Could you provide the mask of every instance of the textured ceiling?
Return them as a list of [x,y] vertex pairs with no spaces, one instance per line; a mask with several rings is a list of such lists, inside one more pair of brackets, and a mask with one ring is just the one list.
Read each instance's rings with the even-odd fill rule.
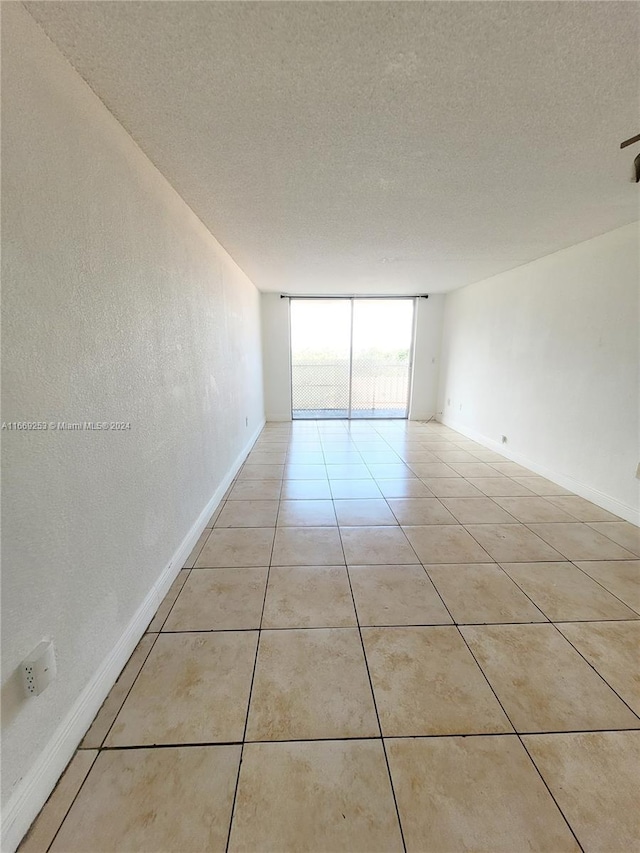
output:
[[640,131],[639,95],[638,4],[634,2],[186,2],[47,2],[24,4],[88,83],[260,289],[304,293],[396,293],[448,291],[638,219],[638,187],[630,181],[635,147],[619,151],[619,141]]

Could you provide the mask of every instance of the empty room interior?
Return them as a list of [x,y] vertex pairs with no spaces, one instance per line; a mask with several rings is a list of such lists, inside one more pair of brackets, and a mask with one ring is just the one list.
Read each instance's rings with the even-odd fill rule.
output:
[[640,850],[640,271],[640,9],[637,2],[284,2],[3,0],[0,4],[2,48],[2,517],[2,853],[236,853],[630,852]]

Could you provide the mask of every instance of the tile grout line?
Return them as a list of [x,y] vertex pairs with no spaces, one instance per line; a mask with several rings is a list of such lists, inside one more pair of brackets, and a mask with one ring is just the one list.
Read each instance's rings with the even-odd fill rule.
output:
[[[464,627],[511,627],[521,625],[575,624],[590,624],[635,623],[640,621],[636,618],[622,619],[578,620],[562,619],[555,623],[546,617],[535,621],[531,619],[498,622],[492,621],[475,622],[471,621],[457,621],[453,623],[427,622],[385,624],[363,624],[362,628],[384,628],[421,627],[440,627],[444,624],[455,624]],[[164,636],[192,633],[248,633],[258,630],[255,628],[210,628],[194,630],[179,629],[162,632]],[[316,625],[299,627],[291,626],[271,626],[264,629],[271,631],[309,630],[342,629],[350,626],[340,625]],[[419,563],[410,564],[369,564],[375,568],[386,566],[393,568],[419,567],[426,571],[426,565]],[[320,568],[342,567],[342,565],[337,564],[320,564]],[[308,568],[309,566],[294,565],[281,567],[286,569]],[[243,567],[238,571],[259,569],[264,567]],[[435,585],[427,569],[427,575],[431,584]],[[350,568],[360,568],[355,564],[351,564]],[[214,568],[206,571],[218,571]]]
[[[507,576],[523,593],[532,602],[536,608],[542,612],[550,623],[559,622],[565,623],[566,622],[572,623],[576,622],[583,623],[600,622],[623,621],[635,621],[640,618],[640,615],[636,614],[636,619],[629,617],[625,619],[617,617],[612,619],[608,619],[604,618],[600,619],[562,619],[554,620],[546,614],[541,605],[537,604],[521,585],[511,576],[501,563],[496,563]],[[609,593],[623,605],[629,607],[624,602],[617,598],[613,593]],[[579,567],[567,560],[561,561],[575,566],[578,570]],[[528,561],[531,562],[541,562],[550,563],[559,561]],[[515,563],[518,565],[526,565],[526,563]],[[600,585],[606,593],[610,592]],[[635,613],[632,608],[627,608],[633,613]],[[586,573],[582,573],[588,578],[591,579]],[[505,563],[510,561],[504,561]]]
[[[636,622],[636,619],[567,620],[554,620],[547,616],[546,612],[542,610],[520,585],[516,580],[512,578],[500,564],[496,564],[534,605],[545,615],[548,621],[545,623],[520,623],[523,624],[550,624],[556,629],[562,638],[572,646],[598,676],[629,709],[638,719],[640,724],[640,715],[635,712],[618,692],[580,651],[560,630],[557,625],[557,622],[564,624],[583,624],[617,622]],[[496,624],[515,624],[513,623],[493,623]]]
[[[277,527],[274,525],[270,556],[267,572],[259,625],[257,633],[256,648],[252,673],[248,696],[246,713],[236,780],[229,818],[229,825],[225,847],[225,853],[228,853],[235,816],[235,810],[245,747],[249,716],[251,707],[253,689],[259,654],[263,620],[271,568],[273,560]],[[276,523],[280,512],[281,497],[280,497],[276,519]],[[281,482],[280,495],[282,494],[282,480]]]
[[551,622],[550,618],[542,608],[527,594],[525,590],[521,588],[519,584],[513,579],[502,565],[496,561],[494,564],[517,589],[519,589],[538,611],[546,618],[541,622],[535,622],[531,621],[528,623],[475,623],[478,624],[502,624],[506,625],[513,624],[546,624]]
[[[122,702],[117,712],[114,716],[113,720],[100,744],[98,748],[101,752],[105,747],[105,743],[123,708],[125,703],[132,691],[148,659],[160,635],[160,631],[158,631],[144,660]],[[146,633],[143,637],[148,635]]]
[[[45,853],[49,851],[53,845],[62,827],[85,784],[99,757],[102,750],[98,748],[96,755],[79,788],[65,812],[57,827],[49,844],[46,849]],[[55,791],[62,777],[67,771],[71,763],[78,754],[79,748],[78,748],[67,765],[56,785],[45,803],[20,842],[19,849],[33,826],[40,816],[46,805]]]
[[[377,480],[372,473],[368,463],[365,461],[364,463],[381,493],[382,493],[382,497],[385,501],[389,510],[392,514],[395,519],[398,526],[402,529],[402,525],[400,520],[388,501],[393,499],[386,496],[381,490]],[[398,478],[407,480],[416,479],[420,482],[417,474],[413,470],[410,466],[407,461],[397,454],[401,462],[404,466],[414,474],[414,477],[409,478],[405,477]],[[438,502],[438,504],[446,510],[446,507],[442,503],[439,498],[438,499],[434,494],[433,498]],[[386,442],[391,451],[395,453],[389,444]],[[401,498],[399,499],[410,500],[413,498]],[[409,543],[410,547],[412,547],[410,541]],[[427,488],[426,484],[422,484]],[[405,533],[405,538],[408,540]],[[395,499],[398,500],[398,498]]]
[[[564,640],[569,644],[597,675],[601,680],[617,697],[631,712],[638,720],[638,724],[640,727],[640,716],[605,678],[585,656],[571,641],[568,637],[566,637],[554,622],[550,622],[550,623]],[[636,620],[621,620],[626,621],[634,622]]]
[[[47,847],[47,852],[51,849],[68,815],[79,796],[87,781],[92,770],[93,770],[100,755],[105,749],[104,745],[112,728],[135,684],[159,637],[159,631],[155,637],[131,685],[113,718],[113,720],[107,730],[99,745],[96,749],[96,755],[92,763],[76,793],[65,812],[52,838],[50,843]],[[91,747],[83,748],[79,745],[74,753],[69,763],[75,758],[80,750],[85,751],[91,751]],[[121,675],[128,664],[138,646],[137,645],[129,659],[123,668]],[[113,686],[105,698],[106,703],[113,688]],[[97,714],[92,721],[87,733],[95,721]],[[147,635],[147,632],[144,633],[140,641]],[[49,797],[55,792],[55,786],[52,792]],[[55,785],[59,784],[60,778]],[[50,801],[48,797],[46,802]],[[47,804],[45,803],[42,808]],[[104,704],[103,702],[101,709]]]
[[[385,739],[404,740],[425,740],[455,738],[503,738],[533,737],[553,735],[610,734],[636,733],[640,731],[640,726],[633,728],[604,728],[568,729],[544,731],[536,730],[518,732],[514,731],[497,732],[463,731],[442,734],[390,735]],[[223,746],[242,746],[243,740],[229,741],[202,741],[129,745],[105,747],[100,751],[108,752],[183,748],[188,749],[205,747],[212,748]],[[358,735],[356,736],[303,738],[280,738],[273,740],[246,740],[245,745],[292,743],[325,743],[349,741],[378,741],[382,738],[377,735]],[[356,626],[350,629],[343,626],[340,630],[355,630]],[[448,624],[436,626],[439,627],[456,627]]]
[[[547,619],[547,622],[541,622],[533,623],[535,622],[521,623],[476,623],[479,624],[506,625],[523,624],[536,624],[541,625],[548,624],[552,625],[557,630],[561,637],[571,645],[578,653],[605,684],[608,688],[614,692],[614,693],[634,715],[638,718],[640,723],[640,717],[628,704],[619,694],[595,668],[587,659],[559,629],[558,629],[556,624],[546,613],[526,592],[515,579],[511,577],[501,564],[496,561],[495,564],[520,590],[531,602]],[[586,623],[596,621],[600,622],[621,621],[626,621],[633,622],[637,620],[631,619],[624,620],[620,619],[616,620],[560,620],[563,622],[577,622]],[[523,561],[526,562],[559,562],[554,560],[549,560],[547,561]],[[568,562],[572,564],[568,559],[566,559],[560,562]],[[468,531],[473,538],[476,539],[470,531]],[[534,531],[529,531],[531,532],[535,535]],[[459,623],[455,623],[457,627]],[[482,548],[481,543],[478,543]],[[509,562],[508,560],[503,562]],[[444,605],[444,599],[443,602]],[[466,644],[466,638],[465,641]],[[475,654],[474,657],[475,660]]]
[[[617,595],[605,587],[601,582],[589,575],[587,571],[578,565],[576,561],[571,560],[570,563],[588,578],[593,581],[604,590],[613,596],[631,611],[637,614],[638,618],[640,618],[640,613],[628,604]],[[586,561],[582,560],[579,562],[611,562],[609,561]],[[611,561],[614,562],[636,562],[634,561],[627,560],[625,561]],[[627,621],[625,620],[613,620],[616,621]],[[599,620],[591,620],[595,622]],[[561,621],[567,621],[566,619]]]
[[[605,561],[610,562],[627,562],[632,559],[628,557],[608,558],[597,560],[582,560],[579,558],[572,558],[565,554],[546,540],[544,537],[531,528],[531,524],[538,524],[541,522],[520,522],[530,533],[538,538],[555,551],[563,558],[561,562],[571,562],[575,559],[586,562],[590,561],[595,562]],[[544,522],[554,524],[576,524],[580,525],[584,528],[590,525],[586,522],[576,519],[575,521],[567,522]],[[600,534],[607,539],[613,544],[626,551],[633,556],[633,559],[640,559],[633,552],[625,548],[608,537],[604,534]],[[592,528],[588,528],[594,533],[598,534],[600,533]],[[554,562],[552,559],[544,562]]]
[[388,777],[396,813],[400,835],[404,851],[407,853],[407,848],[394,785],[384,737],[368,662],[359,617],[352,586],[350,575],[343,544],[339,527],[338,532],[345,562],[345,570],[349,585],[359,638],[368,679],[374,709],[380,734],[380,740],[387,769]]
[[[480,664],[459,627],[454,621],[455,628],[472,657],[508,721],[512,728],[514,733],[525,750],[526,753],[561,815],[574,838],[580,850],[584,850],[577,837],[569,821],[551,791],[549,786],[531,757],[522,740],[521,734],[517,730],[484,670]],[[436,587],[437,592],[440,597],[443,604],[452,619],[454,618]]]

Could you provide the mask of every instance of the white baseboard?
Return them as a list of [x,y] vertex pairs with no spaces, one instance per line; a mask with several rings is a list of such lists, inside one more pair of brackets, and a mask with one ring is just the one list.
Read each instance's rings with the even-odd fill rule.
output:
[[536,462],[523,454],[511,451],[507,446],[489,438],[466,426],[460,424],[445,416],[439,416],[438,420],[445,425],[471,439],[538,474],[626,520],[635,525],[639,525],[640,515],[638,509],[579,481],[568,475],[562,474]]
[[1,853],[13,853],[49,796],[139,641],[176,576],[183,566],[210,518],[241,466],[264,426],[264,420],[243,449],[142,602],[117,643],[99,667],[36,761],[26,773],[10,797],[2,817]]

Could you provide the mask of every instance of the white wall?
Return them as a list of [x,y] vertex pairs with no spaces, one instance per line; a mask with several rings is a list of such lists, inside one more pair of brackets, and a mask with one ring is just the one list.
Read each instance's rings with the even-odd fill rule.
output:
[[428,299],[416,299],[415,334],[413,376],[409,417],[412,420],[426,420],[437,413],[437,397],[443,313],[445,298],[443,294],[431,294]]
[[[271,421],[291,420],[290,316],[290,299],[281,299],[279,294],[263,293],[261,297],[266,420]],[[439,364],[439,355],[444,295],[433,295],[426,299],[418,299],[415,320],[415,349],[414,366],[409,417],[414,420],[427,419],[436,413]]]
[[[259,293],[42,32],[20,3],[2,5],[3,233],[3,421],[126,421],[132,428],[124,432],[3,432],[2,631],[2,789],[6,836],[1,849],[9,850],[27,827],[88,724],[136,640],[161,593],[181,566],[180,559],[206,521],[205,513],[263,419]],[[45,636],[55,641],[58,678],[40,697],[24,699],[16,667]]]
[[447,295],[445,307],[441,361],[440,405],[444,422],[490,445],[504,435],[509,439],[502,452],[637,524],[640,484],[635,475],[640,456],[639,415],[639,308],[638,227],[637,222]]
[[281,298],[279,294],[269,293],[261,293],[262,335],[264,374],[264,390],[266,421],[291,421],[291,376],[290,353],[290,300]]

